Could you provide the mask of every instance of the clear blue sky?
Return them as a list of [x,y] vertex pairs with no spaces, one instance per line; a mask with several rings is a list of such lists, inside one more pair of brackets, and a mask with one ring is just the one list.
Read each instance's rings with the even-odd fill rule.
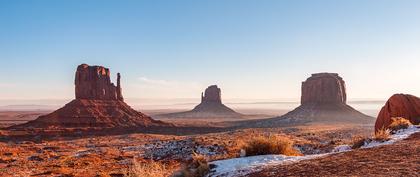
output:
[[326,0],[275,0],[271,1],[223,0],[194,1],[174,0],[159,1],[155,0],[144,1],[74,0],[61,1],[53,0],[32,1],[16,0],[0,0],[0,99],[73,98],[73,86],[74,72],[78,64],[84,63],[108,66],[115,77],[117,71],[122,73],[125,98],[188,98],[199,97],[200,93],[207,85],[218,84],[223,90],[223,98],[300,98],[300,83],[312,73],[319,72],[337,72],[346,80],[349,98],[386,98],[397,92],[402,92],[420,95],[420,0],[354,0],[348,1]]

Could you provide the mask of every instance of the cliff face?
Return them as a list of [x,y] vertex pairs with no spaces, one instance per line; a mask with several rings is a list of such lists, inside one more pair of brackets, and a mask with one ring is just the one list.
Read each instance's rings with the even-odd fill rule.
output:
[[318,73],[313,75],[306,80],[307,81],[302,82],[302,88],[301,103],[302,105],[307,104],[337,104],[341,103],[346,104],[346,89],[344,80],[336,73]]
[[201,103],[210,103],[212,102],[221,104],[222,103],[221,98],[221,89],[216,86],[218,85],[211,85],[213,86],[209,86],[206,90],[205,89],[204,96],[202,92],[201,99]]
[[86,127],[114,128],[125,127],[168,126],[169,125],[160,121],[156,121],[144,114],[133,109],[123,101],[123,97],[121,91],[120,81],[121,77],[119,73],[117,75],[117,87],[110,80],[110,73],[109,69],[101,66],[90,66],[86,64],[82,64],[77,67],[75,78],[75,99],[61,108],[49,114],[40,117],[27,123],[10,127],[13,128],[63,128]]
[[404,94],[396,94],[392,96],[391,96],[386,103],[382,108],[376,120],[375,125],[375,131],[376,131],[382,128],[387,128],[391,123],[391,118],[396,117],[400,117],[404,118],[408,120],[413,124],[419,124],[420,122],[420,98],[417,97],[412,95]]
[[90,66],[86,64],[82,64],[77,67],[77,70],[75,76],[75,95],[76,99],[85,99],[108,100],[117,100],[124,101],[121,93],[120,78],[120,73],[117,74],[117,87],[111,82],[109,69],[101,66]]

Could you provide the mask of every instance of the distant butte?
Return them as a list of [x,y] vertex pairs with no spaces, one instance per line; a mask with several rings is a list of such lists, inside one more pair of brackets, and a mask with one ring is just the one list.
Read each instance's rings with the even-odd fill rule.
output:
[[216,85],[211,85],[206,89],[204,93],[201,93],[201,103],[199,104],[193,109],[191,111],[174,113],[159,115],[156,117],[169,118],[240,118],[244,115],[236,112],[222,103],[221,94],[221,89]]
[[117,77],[117,87],[110,80],[110,73],[109,69],[101,66],[90,66],[86,64],[82,64],[77,67],[77,70],[75,76],[75,99],[70,102],[63,107],[49,114],[40,117],[27,123],[10,127],[11,129],[22,128],[56,128],[93,127],[108,128],[131,127],[145,127],[167,125],[160,121],[156,121],[144,114],[133,109],[124,102],[123,99],[120,80],[121,76],[118,72]]
[[[347,99],[345,81],[336,73],[317,73],[312,75],[303,82],[301,88],[301,105],[298,107],[282,116],[253,122],[245,122],[238,125],[246,126],[267,127],[288,126],[286,125],[309,123],[336,124],[348,123],[359,124],[373,123],[374,118],[366,115],[358,111],[346,104]],[[244,125],[246,124],[253,124],[251,125]]]

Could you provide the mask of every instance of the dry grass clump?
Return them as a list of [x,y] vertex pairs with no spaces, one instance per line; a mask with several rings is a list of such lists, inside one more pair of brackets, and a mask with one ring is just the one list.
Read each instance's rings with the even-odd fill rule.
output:
[[406,129],[411,125],[413,124],[408,120],[404,118],[400,117],[392,117],[391,120],[391,124],[387,127],[390,129],[391,133],[393,133],[397,132],[397,131],[402,129]]
[[364,143],[367,143],[371,141],[371,139],[365,137],[359,136],[355,136],[357,137],[353,137],[352,140],[352,149],[356,149],[360,148],[366,144]]
[[183,169],[179,171],[174,173],[171,177],[203,177],[207,175],[210,171],[210,167],[208,163],[208,161],[205,156],[194,153],[193,154],[192,159]]
[[390,140],[390,133],[391,131],[389,129],[383,128],[375,132],[373,139],[374,140],[382,142]]
[[133,164],[130,168],[127,176],[130,177],[166,177],[170,175],[171,174],[171,170],[163,163],[152,160],[149,160],[145,162],[138,162],[137,160],[133,160]]
[[249,141],[245,141],[243,146],[242,147],[243,150],[245,150],[245,155],[248,156],[262,155],[273,154],[281,154],[289,156],[298,156],[302,154],[293,148],[293,142],[289,139],[285,137],[275,136],[260,136],[262,135],[251,138]]

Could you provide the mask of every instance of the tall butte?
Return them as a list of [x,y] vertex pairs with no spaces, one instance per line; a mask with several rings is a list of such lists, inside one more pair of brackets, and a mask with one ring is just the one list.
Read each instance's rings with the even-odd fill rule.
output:
[[107,128],[130,127],[145,127],[167,125],[161,121],[157,121],[144,114],[133,109],[125,103],[122,94],[121,83],[120,81],[121,77],[119,73],[117,75],[117,87],[111,82],[109,69],[101,66],[90,66],[86,64],[82,64],[77,67],[77,70],[75,76],[75,99],[70,102],[63,107],[49,114],[40,117],[27,123],[10,127],[11,128],[51,128],[96,127]]
[[301,92],[301,105],[290,112],[282,116],[280,120],[287,122],[312,122],[335,123],[339,123],[343,122],[350,123],[371,123],[375,119],[358,111],[346,104],[347,99],[345,81],[336,73],[317,73],[310,76],[306,81],[302,82]]
[[212,85],[205,89],[205,93],[201,93],[201,103],[196,106],[195,108],[190,111],[174,113],[158,115],[155,117],[178,118],[240,118],[244,115],[236,112],[222,103],[221,94],[221,89],[216,85]]

